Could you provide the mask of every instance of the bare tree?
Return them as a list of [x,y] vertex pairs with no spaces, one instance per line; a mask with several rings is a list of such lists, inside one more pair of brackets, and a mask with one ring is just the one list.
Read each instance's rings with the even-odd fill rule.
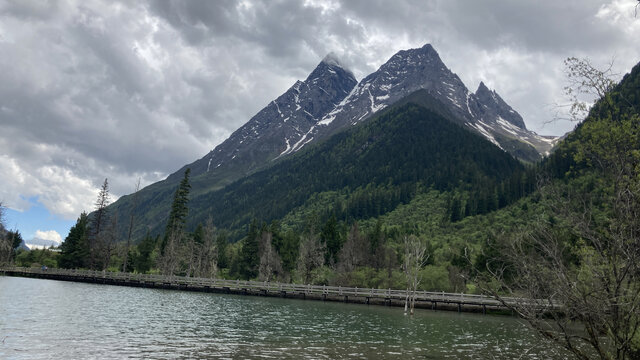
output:
[[370,248],[367,239],[360,234],[357,223],[355,223],[351,228],[346,241],[338,255],[338,262],[337,266],[339,273],[346,274],[356,269],[356,267],[366,265],[369,255]]
[[612,60],[604,70],[599,69],[591,64],[590,59],[579,59],[575,57],[569,57],[564,62],[567,79],[567,84],[564,88],[565,95],[569,98],[569,104],[564,106],[569,107],[569,120],[578,122],[583,120],[588,113],[593,101],[602,98],[615,86],[615,81],[612,79],[617,75],[612,72],[613,62]]
[[164,247],[163,252],[158,258],[158,265],[163,275],[174,275],[180,268],[181,253],[182,248],[181,244],[183,243],[185,235],[183,229],[176,229],[170,233],[165,235],[163,247]]
[[280,257],[276,250],[272,244],[272,234],[268,231],[263,231],[260,240],[260,261],[258,271],[258,278],[262,281],[269,281],[281,278],[283,274],[282,262]]
[[303,283],[308,284],[311,280],[311,274],[313,270],[324,265],[325,245],[320,241],[319,237],[311,232],[303,235],[299,247],[299,252],[297,264],[297,273],[300,277]]
[[109,223],[104,228],[98,236],[101,248],[99,254],[102,254],[103,258],[101,262],[101,266],[104,271],[109,267],[113,253],[116,247],[117,241],[117,231],[118,227],[117,222],[117,216],[113,216],[109,218]]
[[0,201],[0,263],[7,263],[11,260],[12,246],[13,241],[7,236],[7,231],[5,225],[5,208]]
[[5,208],[2,202],[0,200],[0,235],[4,235],[5,231],[6,233],[5,218]]
[[404,237],[404,258],[403,269],[406,275],[407,287],[407,293],[405,301],[405,316],[409,307],[410,314],[413,315],[414,311],[416,295],[417,290],[422,279],[421,275],[421,271],[428,261],[429,255],[427,252],[427,242],[413,235]]
[[91,222],[89,238],[89,267],[93,269],[103,268],[103,258],[105,248],[103,232],[104,228],[109,224],[109,216],[107,207],[110,202],[108,180],[106,177],[100,190],[95,204],[95,208]]
[[213,223],[213,218],[209,215],[203,233],[203,242],[198,262],[199,266],[199,276],[204,277],[216,277],[218,269],[217,265],[218,255],[217,239],[218,233]]

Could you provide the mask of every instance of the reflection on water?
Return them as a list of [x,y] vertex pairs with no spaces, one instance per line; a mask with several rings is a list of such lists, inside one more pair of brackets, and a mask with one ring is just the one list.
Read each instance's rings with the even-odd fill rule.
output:
[[438,359],[511,359],[520,357],[530,359],[564,358],[551,346],[539,338],[516,318],[419,310],[413,318],[404,316],[402,308],[230,295],[209,294],[76,283],[0,276],[0,358],[18,359],[137,358],[301,358],[325,359],[346,358],[397,358],[399,354],[409,358]]

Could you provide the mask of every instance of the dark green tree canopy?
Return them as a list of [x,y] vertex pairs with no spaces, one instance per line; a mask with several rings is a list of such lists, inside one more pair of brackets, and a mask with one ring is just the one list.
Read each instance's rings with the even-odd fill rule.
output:
[[79,268],[86,267],[89,255],[88,242],[88,228],[89,222],[88,215],[83,212],[77,220],[76,224],[71,228],[69,233],[60,247],[61,249],[61,254],[57,264],[63,268]]

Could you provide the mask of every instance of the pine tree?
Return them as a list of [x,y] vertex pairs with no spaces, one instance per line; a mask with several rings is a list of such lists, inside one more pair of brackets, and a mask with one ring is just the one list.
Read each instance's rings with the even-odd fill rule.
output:
[[337,217],[333,214],[327,221],[324,225],[321,232],[320,237],[325,246],[326,246],[325,261],[328,264],[333,264],[337,263],[338,259],[338,254],[342,245],[341,235],[338,228]]
[[220,268],[229,268],[229,258],[227,254],[228,242],[227,235],[226,237],[226,232],[223,231],[218,234],[216,238],[217,258],[217,266]]
[[250,225],[248,233],[243,242],[240,254],[240,264],[239,275],[245,279],[250,279],[255,278],[258,274],[258,269],[260,261],[259,252],[259,239],[261,232],[257,220],[254,219]]
[[154,238],[150,235],[148,231],[146,235],[138,246],[138,254],[135,258],[135,270],[139,273],[145,273],[151,269],[152,263],[152,254],[157,242],[157,238]]
[[164,236],[160,248],[161,257],[159,258],[161,271],[165,274],[172,274],[176,271],[180,261],[180,248],[182,244],[184,236],[184,228],[188,211],[188,197],[191,186],[189,182],[190,168],[187,168],[185,172],[184,177],[181,181],[175,193]]
[[61,252],[58,264],[61,268],[71,268],[69,269],[86,267],[89,263],[88,232],[88,226],[89,222],[87,214],[83,212],[77,220],[76,224],[71,228],[69,233],[65,240],[60,246]]
[[102,233],[109,222],[109,216],[107,207],[110,202],[108,179],[105,178],[98,195],[95,205],[95,210],[92,217],[89,235],[89,268],[94,269],[99,269],[104,268],[109,264],[103,264],[105,245],[102,237]]
[[184,176],[175,192],[165,232],[165,239],[161,248],[161,252],[164,253],[164,249],[166,246],[166,238],[168,238],[175,233],[184,229],[184,227],[188,213],[188,197],[191,186],[189,182],[190,168],[187,168],[185,172]]

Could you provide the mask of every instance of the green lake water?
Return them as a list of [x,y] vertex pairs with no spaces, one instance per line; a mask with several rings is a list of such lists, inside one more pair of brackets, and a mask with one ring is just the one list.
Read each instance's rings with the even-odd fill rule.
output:
[[404,316],[401,308],[300,300],[135,288],[0,276],[0,359],[116,359],[127,358],[160,359],[256,358],[269,359],[337,359],[341,358],[386,359],[561,359],[566,358],[555,347],[539,337],[521,321],[513,317],[424,310],[418,310],[414,317]]

